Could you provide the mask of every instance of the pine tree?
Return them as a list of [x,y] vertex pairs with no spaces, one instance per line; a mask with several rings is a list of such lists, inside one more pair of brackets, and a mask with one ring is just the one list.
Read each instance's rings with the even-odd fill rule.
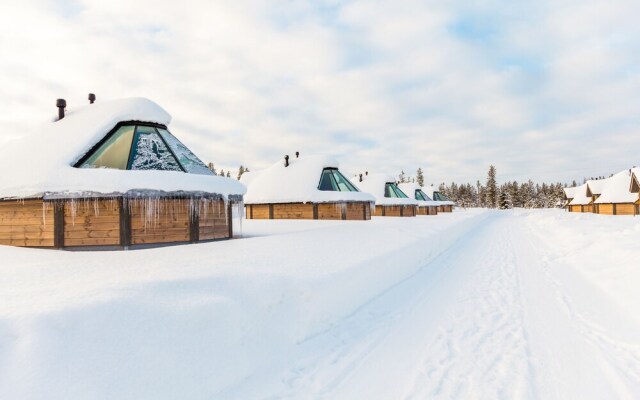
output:
[[496,170],[495,166],[491,165],[488,172],[486,188],[486,206],[489,208],[496,208],[498,201],[498,192],[496,178]]
[[401,183],[405,183],[406,181],[406,175],[404,171],[402,170],[400,175],[399,176],[399,182]]
[[231,171],[227,171],[226,177],[229,178],[231,177],[230,172]]
[[215,166],[213,162],[209,162],[208,165],[209,170],[212,171],[214,175],[217,175],[217,170],[216,172]]
[[225,172],[223,168],[222,170],[221,168],[220,173],[219,175],[223,177],[225,176]]
[[418,184],[420,187],[424,187],[424,177],[423,172],[421,168],[418,168],[417,171],[416,176],[416,180]]
[[240,165],[238,173],[237,180],[240,180],[242,175],[246,172],[246,170],[243,165]]
[[499,208],[505,210],[503,209],[508,209],[512,208],[512,205],[509,194],[507,190],[505,190],[500,193],[499,200]]

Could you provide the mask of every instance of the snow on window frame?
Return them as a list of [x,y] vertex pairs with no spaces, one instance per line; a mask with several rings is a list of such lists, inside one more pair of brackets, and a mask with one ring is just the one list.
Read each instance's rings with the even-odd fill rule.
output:
[[[160,133],[159,129],[163,129],[187,150],[201,163],[204,168],[208,169],[204,163],[189,149],[185,146],[168,130],[167,126],[163,124],[131,120],[133,121],[121,121],[112,129],[99,141],[86,152],[78,161],[72,165],[76,168],[92,168],[83,164],[93,156],[95,152],[100,150],[103,145],[121,128],[125,126],[134,126],[134,139],[129,150],[128,159],[126,170],[131,170],[132,163],[135,152],[134,147],[138,141],[138,127],[149,127],[154,128],[155,134],[160,139],[171,155],[182,172],[188,173],[201,174],[205,173],[191,172],[180,162],[180,158],[176,155],[173,148],[166,140],[164,136]],[[212,172],[206,175],[215,176]]]

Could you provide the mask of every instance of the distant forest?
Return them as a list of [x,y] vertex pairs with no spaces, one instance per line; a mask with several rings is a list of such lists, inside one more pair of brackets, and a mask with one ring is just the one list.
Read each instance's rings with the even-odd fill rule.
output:
[[[522,183],[514,181],[498,185],[496,180],[497,170],[492,164],[489,168],[485,184],[478,181],[474,184],[468,183],[458,184],[454,182],[448,185],[444,183],[439,184],[439,191],[461,207],[475,207],[507,209],[516,207],[523,208],[550,208],[562,206],[563,188],[569,186],[578,186],[575,180],[569,185],[561,183],[536,183],[530,180]],[[408,177],[403,171],[398,177],[400,182],[413,181],[424,187],[424,178],[422,170],[418,168],[415,178]]]

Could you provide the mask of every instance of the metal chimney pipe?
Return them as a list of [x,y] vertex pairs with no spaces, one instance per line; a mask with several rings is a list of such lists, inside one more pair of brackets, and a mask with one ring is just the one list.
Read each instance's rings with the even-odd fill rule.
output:
[[287,155],[285,155],[285,167],[288,167],[289,165],[289,156]]
[[88,99],[91,105],[92,104],[95,102],[96,98],[95,94],[91,93],[88,94]]
[[57,109],[58,107],[58,120],[59,120],[63,119],[65,115],[66,101],[63,99],[57,99],[56,104]]
[[362,182],[363,180],[363,174],[359,174],[359,181]]
[[296,158],[299,158],[299,153],[300,155],[299,151],[296,151],[295,156],[296,154]]

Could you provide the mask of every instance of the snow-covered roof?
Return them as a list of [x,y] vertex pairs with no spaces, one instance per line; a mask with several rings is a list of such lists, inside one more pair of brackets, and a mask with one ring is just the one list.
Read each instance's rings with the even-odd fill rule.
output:
[[371,202],[375,201],[374,197],[367,193],[361,192],[319,190],[319,185],[323,170],[327,168],[339,168],[339,163],[332,157],[313,155],[302,155],[298,158],[290,158],[288,168],[284,164],[284,159],[261,171],[245,173],[241,178],[241,182],[247,185],[247,190],[244,200],[246,204],[293,203],[301,202],[306,203],[317,203],[343,201],[360,201]]
[[[408,196],[415,199],[415,191],[419,189],[421,190],[424,189],[416,183],[410,182],[406,182],[404,183],[398,183],[398,187]],[[417,200],[419,206],[434,206],[443,205],[443,202],[435,201],[431,200],[429,201]],[[430,198],[426,192],[424,193]]]
[[606,185],[609,178],[606,179],[590,180],[589,180],[585,183],[587,183],[588,192],[593,196],[602,194],[603,189],[605,185]]
[[596,204],[622,203],[633,203],[637,201],[639,197],[638,193],[633,193],[630,191],[631,181],[631,170],[624,170],[607,179],[607,183],[604,187],[601,196],[596,200]]
[[[425,194],[435,201],[435,193],[439,193],[441,192],[437,189],[436,189],[434,185],[427,185],[422,188],[422,189]],[[448,200],[446,201],[438,201],[439,206],[440,205],[451,205],[455,206],[455,202]]]
[[567,187],[563,189],[564,191],[565,197],[569,200],[573,199],[574,198],[577,187]]
[[632,173],[632,182],[630,187],[630,191],[635,192],[635,193],[640,192],[640,168],[635,167],[631,169]]
[[102,101],[76,109],[70,109],[62,120],[45,124],[27,136],[12,141],[0,148],[0,168],[3,172],[0,178],[0,198],[35,197],[51,193],[72,195],[124,193],[131,190],[176,191],[194,191],[220,194],[224,196],[245,194],[245,186],[233,179],[207,175],[200,175],[174,171],[142,170],[125,170],[101,168],[76,168],[72,166],[110,132],[120,122],[135,121],[161,124],[167,126],[171,120],[171,116],[157,104],[145,98],[129,98],[120,100]]
[[587,195],[587,184],[585,183],[575,188],[574,195],[573,199],[569,203],[569,205],[587,205],[593,203],[593,198]]
[[362,191],[369,193],[375,197],[376,205],[418,205],[418,201],[414,200],[412,194],[405,193],[409,198],[399,198],[385,197],[385,189],[387,183],[395,183],[395,180],[393,176],[384,174],[369,174],[362,176],[362,182],[355,178],[353,183]]

